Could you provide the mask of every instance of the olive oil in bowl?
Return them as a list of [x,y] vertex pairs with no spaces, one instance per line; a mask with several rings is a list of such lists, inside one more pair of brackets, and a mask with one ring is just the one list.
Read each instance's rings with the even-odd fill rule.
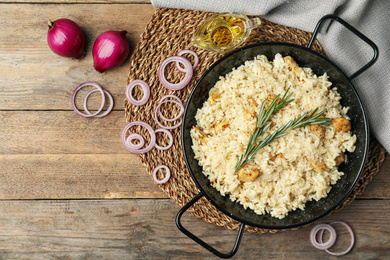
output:
[[242,44],[250,34],[251,30],[261,24],[260,19],[256,17],[251,19],[244,15],[233,13],[224,13],[215,15],[206,20],[200,27],[195,34],[192,40],[192,45],[208,50],[218,52],[226,52],[232,50]]

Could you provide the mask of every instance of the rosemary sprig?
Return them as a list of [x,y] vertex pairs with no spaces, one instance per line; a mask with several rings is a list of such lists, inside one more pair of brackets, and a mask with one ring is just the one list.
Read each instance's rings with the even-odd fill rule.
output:
[[298,118],[291,120],[286,124],[280,127],[274,132],[262,139],[260,137],[270,126],[272,122],[267,122],[272,114],[276,113],[286,105],[292,102],[295,99],[290,99],[292,93],[288,94],[290,88],[289,87],[280,101],[278,101],[279,95],[273,100],[268,109],[264,110],[266,101],[263,101],[260,111],[256,119],[256,126],[254,132],[250,137],[248,143],[245,153],[241,156],[237,156],[237,162],[235,166],[235,173],[252,161],[259,150],[273,142],[275,140],[288,134],[288,131],[310,125],[319,125],[329,129],[327,126],[332,120],[328,118],[319,118],[326,112],[326,108],[317,114],[318,108],[308,115],[306,113]]

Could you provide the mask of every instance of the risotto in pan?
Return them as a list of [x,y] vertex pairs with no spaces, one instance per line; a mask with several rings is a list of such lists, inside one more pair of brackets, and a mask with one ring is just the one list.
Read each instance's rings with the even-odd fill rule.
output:
[[[275,218],[284,218],[290,210],[305,209],[305,202],[325,198],[331,189],[331,185],[336,183],[343,174],[337,167],[346,161],[345,151],[353,152],[355,148],[356,136],[351,134],[351,125],[347,115],[348,107],[342,107],[339,101],[341,97],[328,79],[326,74],[317,77],[309,68],[301,68],[290,56],[284,57],[277,53],[272,62],[263,55],[235,69],[220,79],[210,91],[208,99],[197,112],[196,117],[197,124],[191,131],[195,156],[212,185],[224,196],[229,196],[231,200],[237,202],[259,214],[269,213]],[[237,157],[245,153],[249,139],[256,126],[256,119],[264,100],[265,104],[264,110],[278,95],[282,96],[288,89],[291,93],[293,101],[269,118],[270,126],[261,136],[266,136],[274,132],[281,126],[305,113],[310,114],[317,108],[321,111],[326,109],[324,116],[332,120],[328,128],[318,125],[310,125],[297,129],[289,130],[288,134],[275,140],[260,150],[249,164],[235,172]]]

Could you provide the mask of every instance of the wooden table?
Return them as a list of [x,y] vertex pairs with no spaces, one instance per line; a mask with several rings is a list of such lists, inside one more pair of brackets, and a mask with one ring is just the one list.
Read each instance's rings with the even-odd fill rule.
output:
[[[128,30],[128,38],[133,49],[155,9],[148,1],[144,0],[84,0],[56,1],[38,0],[2,0],[0,6],[0,183],[0,259],[112,259],[209,258],[214,257],[179,231],[173,222],[179,206],[165,195],[152,180],[136,156],[127,152],[121,144],[120,135],[125,123],[123,104],[129,61],[115,69],[99,75],[92,67],[92,45],[98,35],[107,30]],[[357,200],[341,211],[324,218],[324,222],[343,220],[350,223],[356,234],[356,246],[344,259],[376,259],[390,257],[390,187],[390,159],[387,158],[380,172]],[[312,247],[308,239],[310,226],[298,230],[262,235],[245,232],[236,259],[258,259],[262,258],[291,259],[327,258],[327,254]],[[69,17],[81,26],[86,36],[86,57],[80,60],[72,60],[57,56],[49,48],[46,41],[47,21]],[[70,99],[72,92],[77,85],[88,80],[95,81],[111,92],[115,100],[114,110],[108,117],[97,119],[86,119],[77,115],[71,110]],[[212,225],[186,214],[183,220],[185,226],[211,244],[223,251],[229,251],[237,232]],[[348,242],[347,232],[342,232],[340,243]]]

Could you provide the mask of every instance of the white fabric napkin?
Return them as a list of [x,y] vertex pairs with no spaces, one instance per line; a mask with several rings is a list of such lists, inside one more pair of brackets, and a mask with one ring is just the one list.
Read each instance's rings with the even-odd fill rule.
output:
[[[376,63],[361,75],[352,80],[366,108],[370,124],[370,131],[385,148],[390,152],[390,16],[390,1],[383,0],[289,0],[186,0],[150,0],[155,7],[162,7],[188,9],[217,12],[236,12],[251,15],[257,15],[276,23],[312,32],[320,18],[327,14],[335,14],[352,25],[375,43],[379,49],[379,57]],[[374,54],[372,48],[338,23],[334,21],[324,33],[319,33],[318,38],[328,57],[340,67],[347,75],[351,75],[370,60]]]

